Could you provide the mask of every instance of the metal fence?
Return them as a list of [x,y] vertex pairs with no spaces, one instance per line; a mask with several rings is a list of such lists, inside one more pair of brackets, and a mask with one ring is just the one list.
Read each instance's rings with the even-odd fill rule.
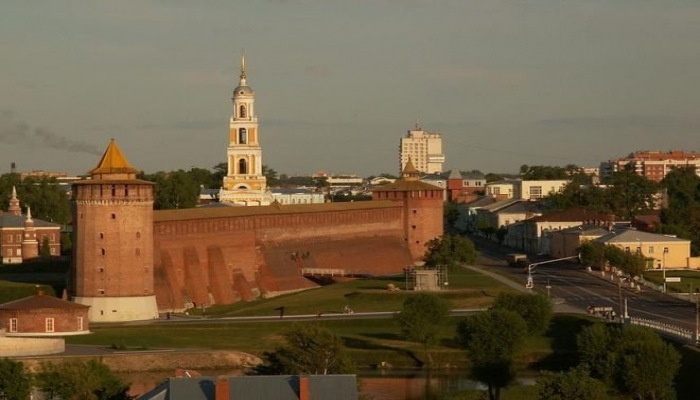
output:
[[691,343],[696,343],[695,332],[677,326],[648,319],[633,317],[629,317],[629,323],[640,326],[649,328],[670,336],[681,339]]

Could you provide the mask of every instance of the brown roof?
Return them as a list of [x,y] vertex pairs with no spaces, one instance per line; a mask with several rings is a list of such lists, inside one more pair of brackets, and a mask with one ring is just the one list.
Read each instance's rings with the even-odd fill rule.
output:
[[141,171],[133,167],[128,161],[119,148],[114,139],[112,139],[109,144],[96,168],[92,169],[89,173],[94,174],[126,173],[139,173]]
[[67,301],[51,296],[40,294],[31,296],[5,303],[0,305],[0,310],[17,310],[40,309],[87,309],[89,306],[79,304]]
[[73,185],[95,185],[102,184],[117,185],[134,184],[151,185],[155,185],[155,182],[148,181],[139,179],[115,180],[105,179],[89,179],[87,180],[82,180],[70,183]]
[[265,215],[275,215],[309,213],[374,209],[401,207],[401,204],[393,201],[380,200],[380,201],[343,202],[333,203],[311,204],[281,205],[257,206],[208,207],[173,210],[158,210],[154,211],[154,222],[160,222],[201,219]]
[[399,180],[392,183],[381,185],[373,189],[374,192],[400,192],[409,191],[432,190],[436,190],[443,191],[444,189],[440,187],[433,185],[427,183],[422,181],[416,180]]
[[581,207],[577,207],[561,211],[546,214],[528,219],[528,221],[537,222],[544,222],[587,221],[613,221],[616,219],[614,215],[596,212]]
[[404,167],[404,168],[402,172],[402,176],[406,177],[407,176],[417,175],[420,173],[419,172],[415,167],[410,158]]

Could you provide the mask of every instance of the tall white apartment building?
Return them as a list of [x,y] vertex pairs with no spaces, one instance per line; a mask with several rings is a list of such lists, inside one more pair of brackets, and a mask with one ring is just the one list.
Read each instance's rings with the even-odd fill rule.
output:
[[400,143],[400,170],[402,172],[410,159],[417,170],[423,173],[429,174],[442,172],[445,157],[442,151],[442,143],[441,134],[424,131],[417,125],[415,130],[409,130],[406,136],[401,138]]

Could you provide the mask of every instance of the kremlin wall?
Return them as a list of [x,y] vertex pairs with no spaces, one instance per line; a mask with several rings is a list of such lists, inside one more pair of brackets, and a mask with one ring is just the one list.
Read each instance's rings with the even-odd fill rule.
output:
[[89,320],[95,322],[114,322],[157,318],[159,312],[182,311],[188,308],[245,301],[308,289],[317,285],[303,276],[303,268],[353,275],[390,275],[402,273],[404,268],[423,259],[427,242],[443,234],[443,189],[420,181],[418,172],[409,160],[401,180],[375,188],[372,201],[339,203],[284,205],[271,201],[262,172],[262,151],[259,141],[258,121],[253,109],[254,93],[246,84],[245,65],[242,61],[240,85],[234,89],[228,153],[228,174],[223,181],[222,200],[230,206],[153,211],[153,183],[137,179],[138,170],[129,163],[115,142],[111,141],[89,180],[75,182],[73,190],[74,252],[70,290],[74,302],[89,306]]

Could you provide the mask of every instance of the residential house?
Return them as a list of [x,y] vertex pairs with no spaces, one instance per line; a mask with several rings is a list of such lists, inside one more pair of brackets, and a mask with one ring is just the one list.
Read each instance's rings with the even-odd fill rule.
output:
[[650,267],[657,268],[700,268],[700,257],[690,257],[690,249],[691,241],[673,236],[645,232],[634,229],[626,229],[622,230],[616,230],[598,238],[592,241],[616,246],[627,251],[634,251],[639,252],[646,257],[650,259]]
[[549,232],[555,231],[577,226],[586,225],[608,226],[613,224],[617,218],[613,215],[595,212],[581,207],[576,207],[565,210],[547,213],[523,221],[524,248],[521,249],[530,253],[537,253],[550,254]]
[[486,184],[486,194],[500,199],[538,200],[543,198],[550,194],[561,192],[570,181],[568,180],[539,180],[535,181],[513,180],[502,180]]
[[501,227],[507,227],[510,225],[542,214],[542,206],[537,202],[513,199],[509,200],[498,201],[492,204],[477,209],[477,220],[476,224],[478,229],[482,227],[491,227],[498,230]]

